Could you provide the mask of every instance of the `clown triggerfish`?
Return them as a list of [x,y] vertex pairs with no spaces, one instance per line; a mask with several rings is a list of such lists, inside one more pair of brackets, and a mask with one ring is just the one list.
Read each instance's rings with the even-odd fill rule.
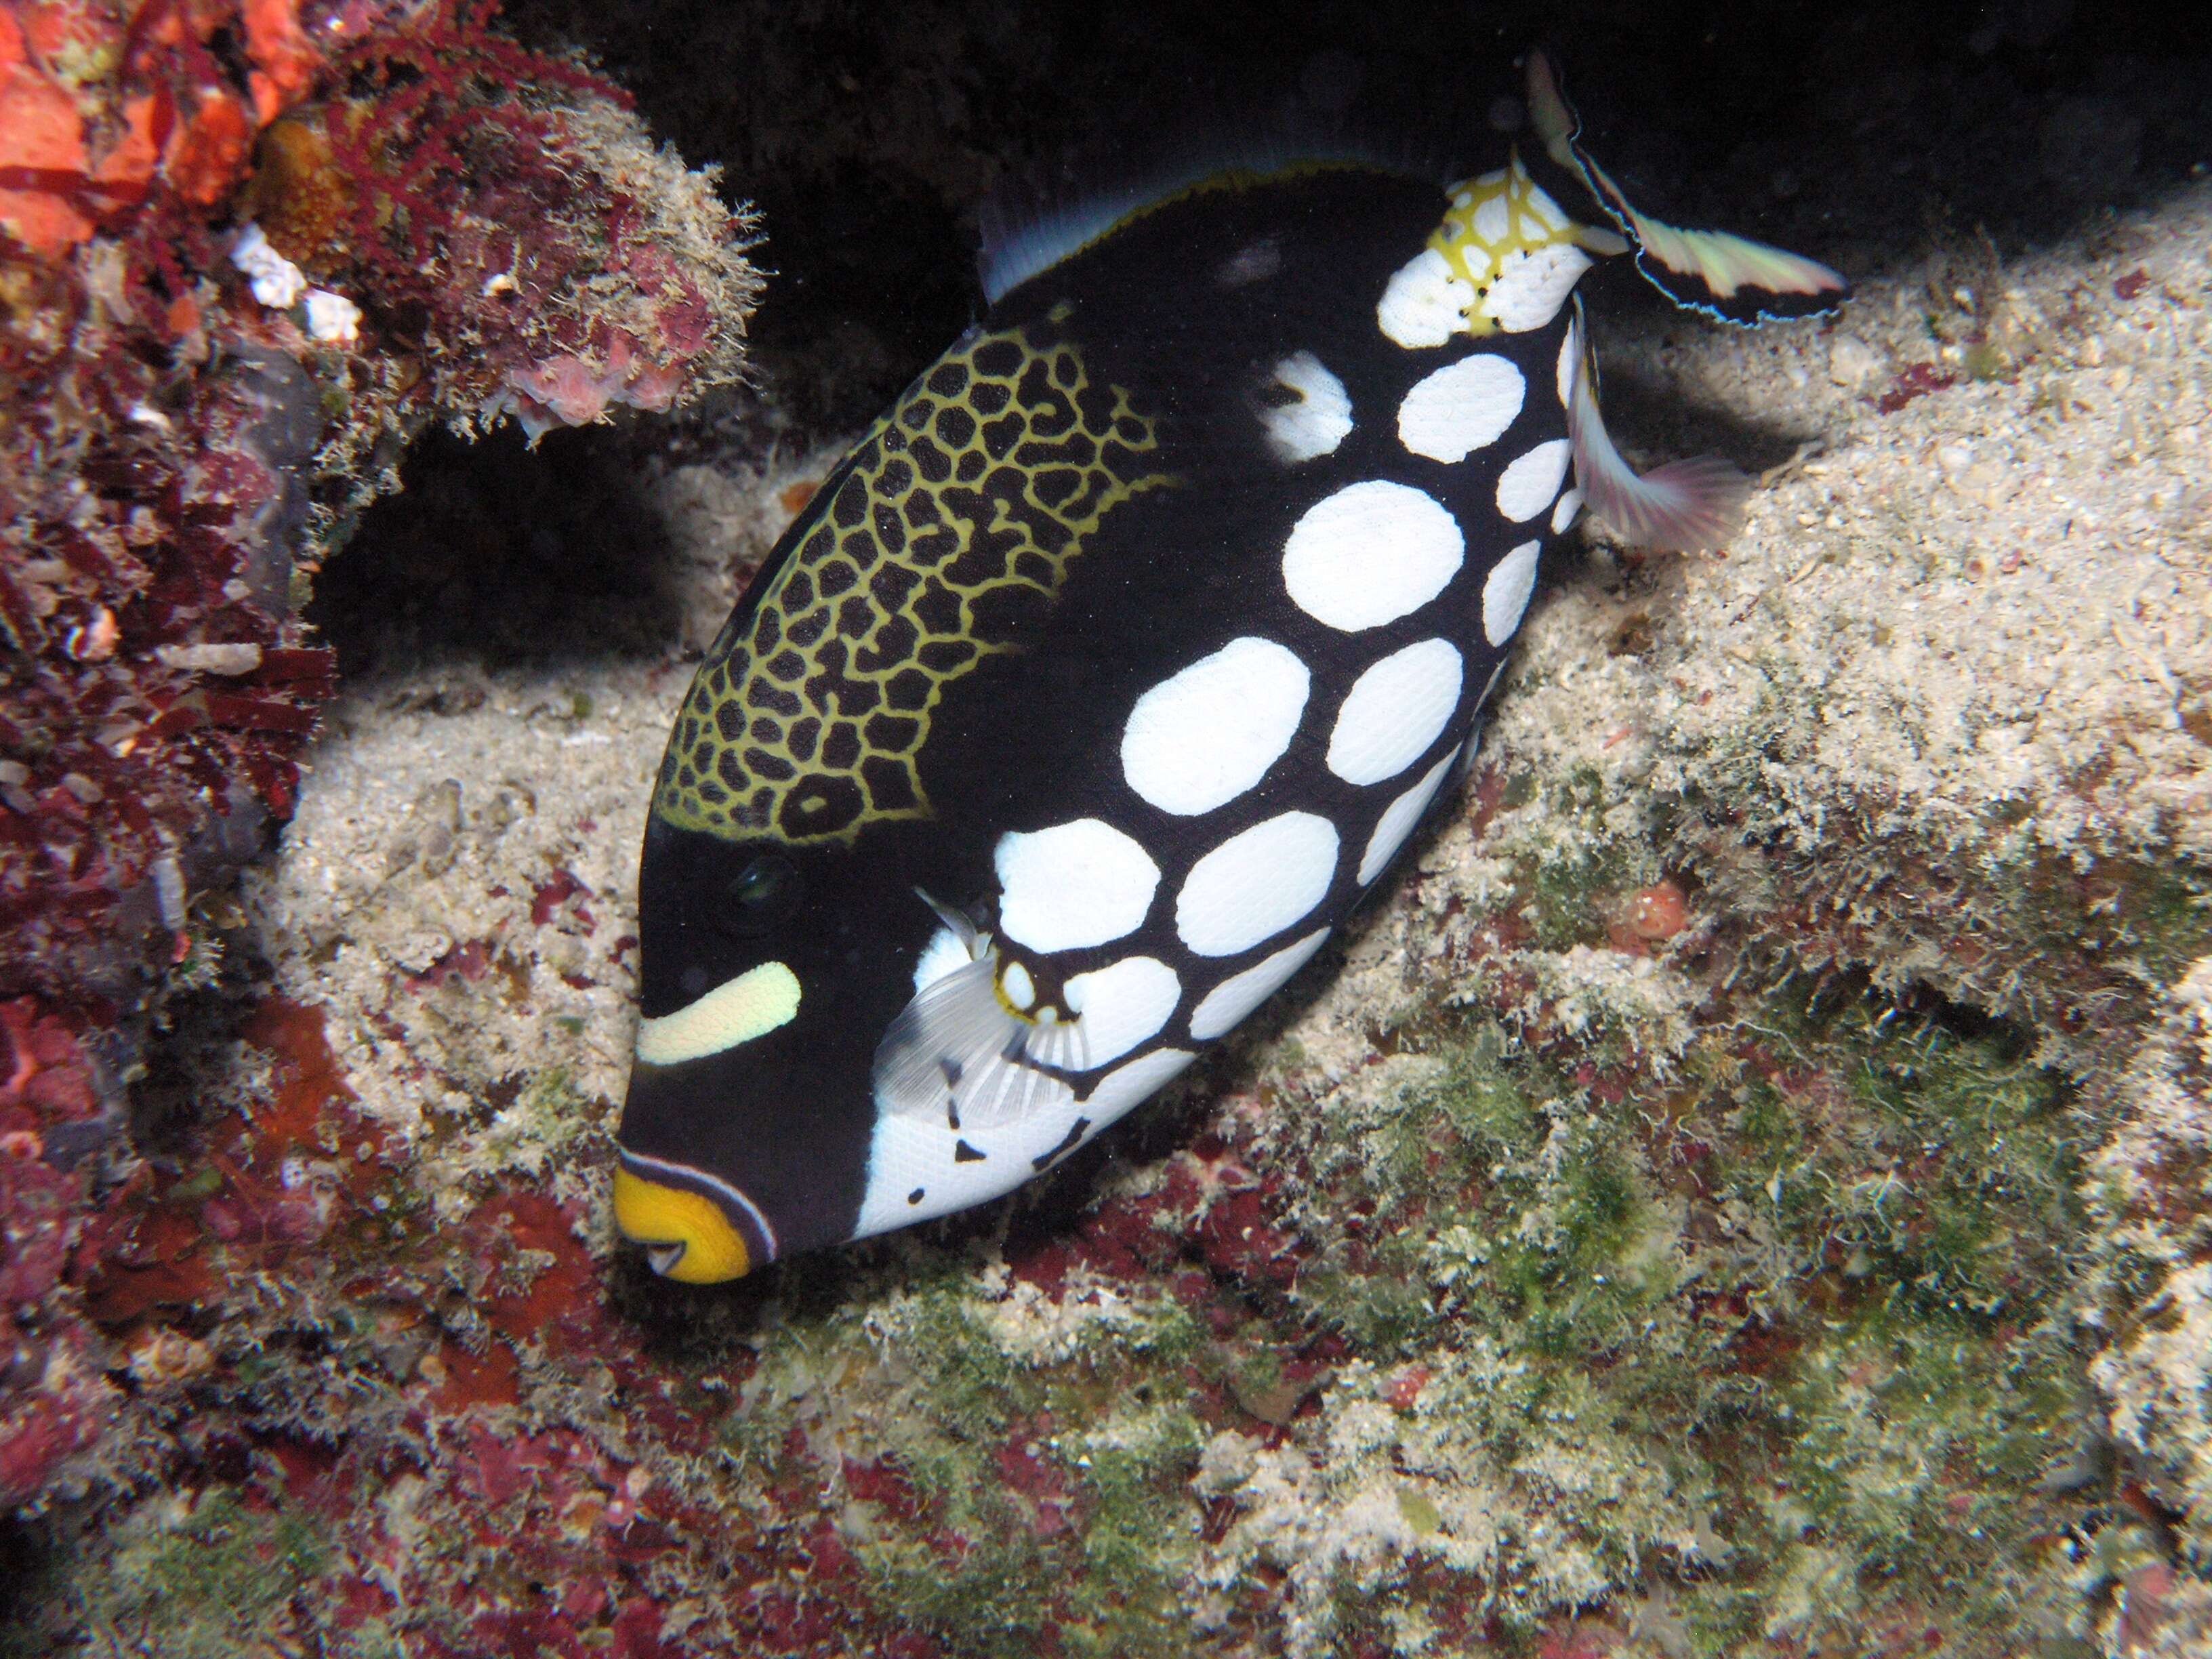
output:
[[[1686,548],[1717,544],[1744,491],[1732,468],[1694,460],[1637,478],[1605,436],[1575,283],[1597,258],[1626,253],[1678,301],[1741,323],[1828,309],[1845,285],[1824,266],[1735,236],[1675,229],[1638,213],[1584,151],[1547,62],[1530,57],[1531,154],[1445,189],[1370,161],[1316,155],[1230,167],[1000,235],[984,258],[988,309],[859,441],[793,526],[703,660],[677,720],[650,811],[641,871],[641,1015],[613,1194],[617,1223],[668,1277],[698,1283],[983,1202],[1049,1168],[1152,1094],[1265,1001],[1318,951],[1462,775],[1549,544],[1587,504],[1633,539]],[[1607,222],[1579,222],[1544,182]]]

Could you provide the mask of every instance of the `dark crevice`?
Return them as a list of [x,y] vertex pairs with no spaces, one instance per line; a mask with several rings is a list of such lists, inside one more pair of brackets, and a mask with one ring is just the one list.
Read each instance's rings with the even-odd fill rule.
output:
[[[636,95],[645,120],[695,164],[721,163],[726,192],[763,210],[769,284],[750,332],[758,393],[724,393],[678,416],[553,434],[529,452],[511,428],[473,446],[437,433],[410,453],[404,495],[370,512],[351,546],[323,574],[313,613],[352,673],[380,661],[452,657],[489,666],[654,650],[678,630],[662,545],[641,483],[671,464],[754,462],[776,445],[801,447],[863,425],[980,312],[973,254],[978,204],[1010,184],[1047,199],[1079,199],[1091,174],[1074,156],[1169,156],[1243,131],[1346,130],[1451,162],[1490,165],[1518,52],[1545,40],[1561,56],[1600,155],[1660,210],[1798,247],[1861,277],[1986,233],[2000,254],[2090,232],[2114,207],[2155,198],[2212,157],[2212,41],[2178,9],[2086,7],[2045,0],[1976,6],[1731,4],[1352,3],[1011,7],[965,0],[793,8],[765,0],[646,0],[611,9],[569,0],[512,0],[507,24],[533,46],[582,45]],[[1753,471],[1786,459],[1799,436],[1660,397],[1617,366],[1607,381],[1608,411],[1632,451],[1718,453]],[[1671,325],[1664,304],[1622,268],[1597,274],[1592,297],[1618,338]]]
[[471,444],[440,429],[412,448],[403,470],[405,489],[367,513],[356,538],[321,573],[307,616],[338,653],[342,675],[351,677],[392,662],[453,660],[492,668],[663,651],[680,624],[672,584],[661,580],[674,556],[644,493],[646,428],[635,420],[602,428],[549,433],[532,451],[512,426]]
[[2107,208],[2154,196],[2212,158],[2212,38],[2189,9],[2011,0],[1965,8],[1881,0],[1853,7],[1705,0],[1666,8],[1625,1],[1267,4],[1244,0],[1202,8],[1147,0],[1109,7],[1007,6],[969,0],[791,8],[771,0],[655,0],[611,9],[571,0],[512,0],[509,23],[533,43],[581,43],[636,94],[645,118],[695,162],[721,161],[729,190],[763,208],[772,282],[756,328],[757,358],[777,400],[822,433],[863,422],[969,320],[978,302],[970,258],[978,202],[1010,179],[1063,198],[1083,193],[1081,155],[1169,155],[1243,131],[1350,130],[1456,162],[1491,164],[1492,105],[1516,88],[1513,58],[1544,41],[1562,58],[1601,158],[1659,210],[1784,243],[1863,275],[1923,248],[1931,223],[1987,228],[2004,252],[2081,233]]

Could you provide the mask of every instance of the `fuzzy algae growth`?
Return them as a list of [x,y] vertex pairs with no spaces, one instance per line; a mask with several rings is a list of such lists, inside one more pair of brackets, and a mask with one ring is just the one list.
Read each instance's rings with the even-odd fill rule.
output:
[[[94,1569],[72,1574],[64,1592],[70,1595],[85,1637],[114,1651],[144,1650],[182,1659],[233,1659],[252,1639],[285,1625],[288,1603],[323,1580],[332,1566],[332,1541],[326,1529],[307,1516],[255,1511],[230,1492],[217,1490],[196,1501],[181,1498],[148,1504],[105,1537]],[[0,1632],[0,1653],[28,1656],[40,1650],[17,1638],[27,1632]]]
[[[1194,1613],[1225,1638],[1261,1627],[1255,1587],[1279,1581],[1293,1651],[1422,1650],[1409,1632],[1541,1633],[1582,1606],[1623,1607],[1672,1635],[1656,1651],[1731,1654],[1770,1636],[1832,1642],[1871,1618],[2067,1638],[2085,1604],[2060,1542],[2085,1505],[2039,1489],[2081,1441],[2085,1358],[2051,1312],[2075,1297],[2081,1124],[2070,1091],[2023,1056],[2013,1033],[1953,1029],[1942,1011],[1902,1012],[1854,986],[1815,999],[1785,978],[1677,1055],[1662,1097],[1606,1101],[1482,1012],[1422,1008],[1397,1024],[1395,1055],[1346,1087],[1285,1071],[1238,1152],[1284,1202],[1274,1225],[1300,1238],[1298,1273],[1280,1285],[1249,1260],[1205,1263],[1188,1230],[1254,1176],[1182,1154],[1164,1181],[1126,1171],[1074,1249],[981,1243],[963,1265],[927,1265],[792,1304],[724,1432],[771,1495],[797,1442],[842,1473],[839,1530],[881,1599],[958,1654],[1030,1653],[1048,1632],[1071,1653],[1183,1653]],[[1146,1297],[1109,1271],[1128,1233],[1190,1267]]]

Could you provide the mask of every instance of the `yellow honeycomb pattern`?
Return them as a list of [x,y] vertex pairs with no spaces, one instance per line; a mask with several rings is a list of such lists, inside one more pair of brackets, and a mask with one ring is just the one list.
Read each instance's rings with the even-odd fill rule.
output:
[[867,823],[928,813],[916,763],[945,689],[988,654],[1008,647],[1056,594],[1070,564],[1109,510],[1138,492],[1168,482],[1147,460],[1158,444],[1155,423],[1135,412],[1122,388],[1092,384],[1077,347],[1061,337],[1040,345],[1022,328],[976,334],[955,345],[862,441],[799,527],[799,545],[756,609],[733,617],[702,664],[678,720],[656,792],[655,811],[674,825],[735,839],[766,836],[794,844],[851,836]]
[[[1507,168],[1455,185],[1443,222],[1426,245],[1443,255],[1452,273],[1474,289],[1479,298],[1486,297],[1511,262],[1555,246],[1576,246],[1607,257],[1625,252],[1627,245],[1612,233],[1572,222],[1532,179],[1516,152]],[[1469,331],[1480,337],[1496,331],[1498,324],[1478,306],[1467,315]]]

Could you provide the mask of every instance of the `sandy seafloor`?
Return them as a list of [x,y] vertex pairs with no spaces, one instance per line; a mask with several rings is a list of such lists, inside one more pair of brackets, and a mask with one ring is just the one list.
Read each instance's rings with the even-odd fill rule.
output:
[[[1838,322],[1739,334],[1639,307],[1599,336],[1626,441],[1647,460],[1716,441],[1765,473],[1724,554],[1644,556],[1595,526],[1547,572],[1468,793],[1343,949],[1332,948],[1253,1032],[1042,1194],[724,1293],[653,1286],[629,1265],[576,1281],[647,1357],[720,1412],[705,1453],[633,1423],[620,1386],[574,1357],[432,1314],[465,1347],[510,1346],[520,1382],[463,1429],[389,1426],[448,1367],[396,1317],[376,1369],[325,1346],[361,1417],[264,1414],[413,1449],[355,1489],[370,1522],[316,1522],[392,1587],[486,1583],[489,1557],[439,1533],[465,1507],[429,1473],[465,1438],[578,1430],[625,1476],[743,1527],[636,1570],[668,1641],[729,1651],[763,1639],[717,1595],[750,1552],[826,1527],[848,1558],[832,1593],[937,1652],[1127,1652],[2200,1654],[2212,1650],[2212,185],[2196,182],[2010,260],[1960,242],[1875,274]],[[293,823],[243,885],[228,994],[316,1008],[357,1109],[404,1145],[425,1237],[518,1189],[561,1200],[592,1263],[615,1261],[605,1185],[634,1024],[635,851],[666,728],[702,643],[835,448],[655,470],[657,643],[512,657],[397,623],[331,708]],[[144,1570],[209,1498],[202,1486],[121,1501],[45,1570],[93,1652],[149,1626]],[[219,1353],[331,1316],[270,1285],[195,1337]],[[252,1102],[268,1062],[214,1022],[186,1068],[206,1098]],[[220,1629],[283,1651],[328,1630],[312,1572],[289,1597]],[[142,1650],[193,1652],[210,1614],[177,1605]],[[513,1495],[465,1510],[522,1528],[571,1525]],[[830,1626],[789,1651],[890,1650]]]

